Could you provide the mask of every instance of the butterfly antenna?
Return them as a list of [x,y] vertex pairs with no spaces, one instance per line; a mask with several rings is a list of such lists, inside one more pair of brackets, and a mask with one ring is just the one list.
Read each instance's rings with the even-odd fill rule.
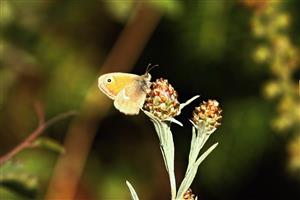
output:
[[146,68],[146,72],[150,71],[149,70],[150,65],[151,67],[151,63],[149,63]]
[[[149,63],[146,69],[146,73],[150,72],[152,69],[160,65],[157,65],[159,64],[153,65],[150,63]],[[151,67],[151,65],[152,65],[152,66]]]

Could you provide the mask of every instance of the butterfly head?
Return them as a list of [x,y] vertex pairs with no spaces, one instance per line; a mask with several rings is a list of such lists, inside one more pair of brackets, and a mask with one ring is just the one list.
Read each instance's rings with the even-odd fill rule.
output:
[[116,80],[113,74],[114,73],[111,73],[103,75],[98,78],[98,85],[99,89],[103,92],[109,97],[113,99],[117,93],[118,92],[116,86]]

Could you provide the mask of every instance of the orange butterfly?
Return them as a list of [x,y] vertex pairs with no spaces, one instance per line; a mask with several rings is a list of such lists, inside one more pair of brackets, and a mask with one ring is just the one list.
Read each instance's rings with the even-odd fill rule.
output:
[[113,73],[109,73],[102,75],[98,78],[98,86],[100,90],[110,98],[114,100],[114,106],[121,112],[128,115],[134,115],[138,114],[143,105],[146,98],[147,91],[150,86],[151,75],[147,72],[143,75],[137,75],[129,73],[123,73],[117,72]]

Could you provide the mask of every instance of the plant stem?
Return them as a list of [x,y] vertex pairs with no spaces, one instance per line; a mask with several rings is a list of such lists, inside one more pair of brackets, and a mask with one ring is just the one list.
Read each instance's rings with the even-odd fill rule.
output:
[[10,159],[18,153],[29,146],[30,146],[33,141],[39,136],[49,127],[59,121],[69,117],[77,115],[77,112],[75,111],[68,111],[70,112],[63,113],[56,116],[44,123],[40,121],[41,122],[37,128],[31,133],[30,133],[28,137],[17,146],[10,151],[4,155],[0,157],[0,165],[1,165]]

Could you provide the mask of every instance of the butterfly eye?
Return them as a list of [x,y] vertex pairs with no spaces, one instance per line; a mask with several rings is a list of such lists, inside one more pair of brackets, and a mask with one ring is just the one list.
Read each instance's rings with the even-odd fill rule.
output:
[[106,81],[107,83],[111,83],[112,81],[111,77],[110,79],[109,77]]

